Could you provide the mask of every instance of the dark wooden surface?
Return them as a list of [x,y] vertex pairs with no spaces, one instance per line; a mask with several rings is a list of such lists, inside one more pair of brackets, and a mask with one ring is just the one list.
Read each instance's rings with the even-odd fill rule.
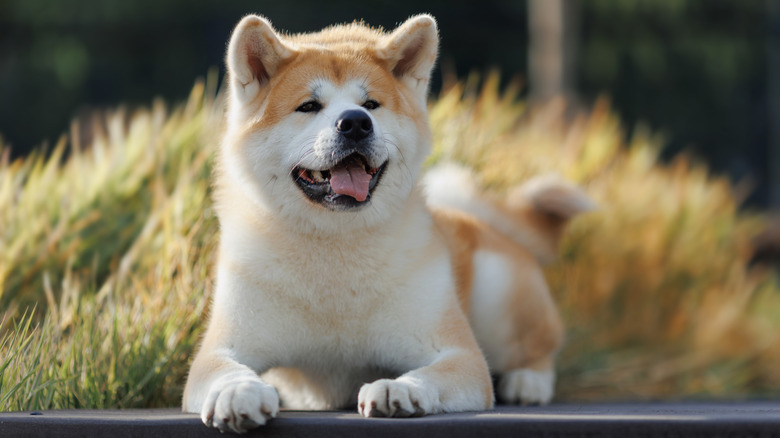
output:
[[[410,419],[365,419],[353,412],[324,412],[282,411],[278,417],[247,436],[279,437],[419,437],[423,438],[446,437],[665,437],[673,436],[726,437],[780,437],[780,400],[771,401],[728,402],[559,404],[541,407],[498,406],[494,411],[437,415]],[[183,414],[176,409],[157,409],[153,410],[76,410],[0,413],[0,437],[214,437],[223,435],[202,425],[197,415]]]

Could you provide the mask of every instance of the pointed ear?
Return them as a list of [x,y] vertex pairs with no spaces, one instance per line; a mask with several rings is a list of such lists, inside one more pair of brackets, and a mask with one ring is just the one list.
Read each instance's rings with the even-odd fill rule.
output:
[[426,94],[431,72],[435,63],[438,52],[439,37],[435,19],[429,15],[419,15],[409,19],[384,39],[378,52],[379,56],[387,61],[388,65],[394,76],[422,94]]
[[255,97],[262,87],[266,85],[272,76],[276,73],[279,66],[283,61],[290,58],[295,54],[294,50],[282,41],[267,19],[254,15],[250,15],[243,18],[236,27],[231,37],[227,54],[227,64],[233,96],[243,101],[248,101]]

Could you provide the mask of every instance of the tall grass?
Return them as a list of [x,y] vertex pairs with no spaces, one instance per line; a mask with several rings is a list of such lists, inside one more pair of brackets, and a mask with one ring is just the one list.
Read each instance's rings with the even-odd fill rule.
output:
[[[0,409],[9,410],[75,407],[109,408],[177,405],[189,357],[196,344],[211,285],[210,269],[215,253],[217,224],[208,207],[210,156],[219,137],[220,115],[215,106],[215,92],[198,83],[185,104],[169,112],[161,102],[128,116],[120,109],[92,128],[94,139],[87,147],[71,147],[65,157],[65,141],[60,142],[48,159],[39,154],[11,164],[6,160],[0,168],[0,281],[5,309],[0,336]],[[19,319],[19,312],[36,302],[38,307]]]
[[[475,80],[450,85],[430,106],[436,149],[430,161],[456,160],[476,168],[486,189],[499,193],[534,174],[555,171],[584,185],[601,209],[575,221],[562,246],[562,258],[547,274],[569,327],[569,340],[561,356],[559,392],[561,399],[666,398],[762,395],[780,383],[775,367],[780,361],[780,292],[769,273],[748,270],[749,240],[762,227],[763,217],[739,211],[737,190],[727,179],[712,177],[703,166],[683,157],[666,166],[656,160],[663,141],[642,129],[627,141],[619,121],[602,100],[589,113],[569,119],[562,102],[531,110],[516,96],[516,87],[499,93],[496,76],[477,86]],[[198,82],[186,103],[171,110],[160,102],[131,114],[119,109],[91,126],[74,126],[68,140],[61,140],[49,155],[35,154],[20,161],[0,160],[0,361],[0,410],[177,406],[188,362],[202,329],[211,287],[218,229],[210,210],[209,179],[211,160],[221,129],[221,106],[214,90]]]
[[587,114],[567,118],[565,102],[553,102],[543,108],[528,109],[514,97],[512,87],[504,94],[498,93],[497,76],[491,76],[480,90],[472,85],[456,85],[438,99],[431,113],[437,143],[435,160],[450,159],[476,167],[486,188],[499,192],[538,173],[555,172],[583,185],[601,209],[576,220],[561,247],[562,260],[548,270],[548,276],[569,328],[569,339],[560,359],[559,397],[573,399],[628,398],[672,398],[717,396],[740,397],[775,393],[780,386],[780,291],[770,272],[747,269],[752,252],[751,239],[765,226],[763,216],[738,209],[746,189],[724,178],[711,175],[705,166],[684,155],[665,165],[658,161],[663,139],[640,127],[628,140],[618,119],[603,99]]

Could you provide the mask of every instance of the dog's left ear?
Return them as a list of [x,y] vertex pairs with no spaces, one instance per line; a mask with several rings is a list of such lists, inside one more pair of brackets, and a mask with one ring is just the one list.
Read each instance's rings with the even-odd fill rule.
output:
[[388,62],[388,67],[395,77],[415,90],[423,96],[427,93],[429,79],[437,58],[439,38],[436,22],[432,16],[424,14],[410,18],[383,40],[377,54]]

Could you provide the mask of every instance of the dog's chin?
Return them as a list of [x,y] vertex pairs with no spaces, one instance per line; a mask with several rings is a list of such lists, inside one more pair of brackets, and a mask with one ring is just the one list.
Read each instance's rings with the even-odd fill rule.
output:
[[[329,169],[315,170],[296,166],[291,175],[296,185],[311,203],[331,211],[355,211],[363,208],[371,203],[373,192],[380,183],[388,164],[388,160],[377,167],[370,167],[362,155],[355,153],[345,158],[336,165]],[[345,185],[335,180],[340,168],[343,174],[347,167],[358,170],[345,171],[349,174],[350,183]],[[364,178],[362,183],[354,183],[353,180]],[[354,175],[358,172],[362,175]]]

